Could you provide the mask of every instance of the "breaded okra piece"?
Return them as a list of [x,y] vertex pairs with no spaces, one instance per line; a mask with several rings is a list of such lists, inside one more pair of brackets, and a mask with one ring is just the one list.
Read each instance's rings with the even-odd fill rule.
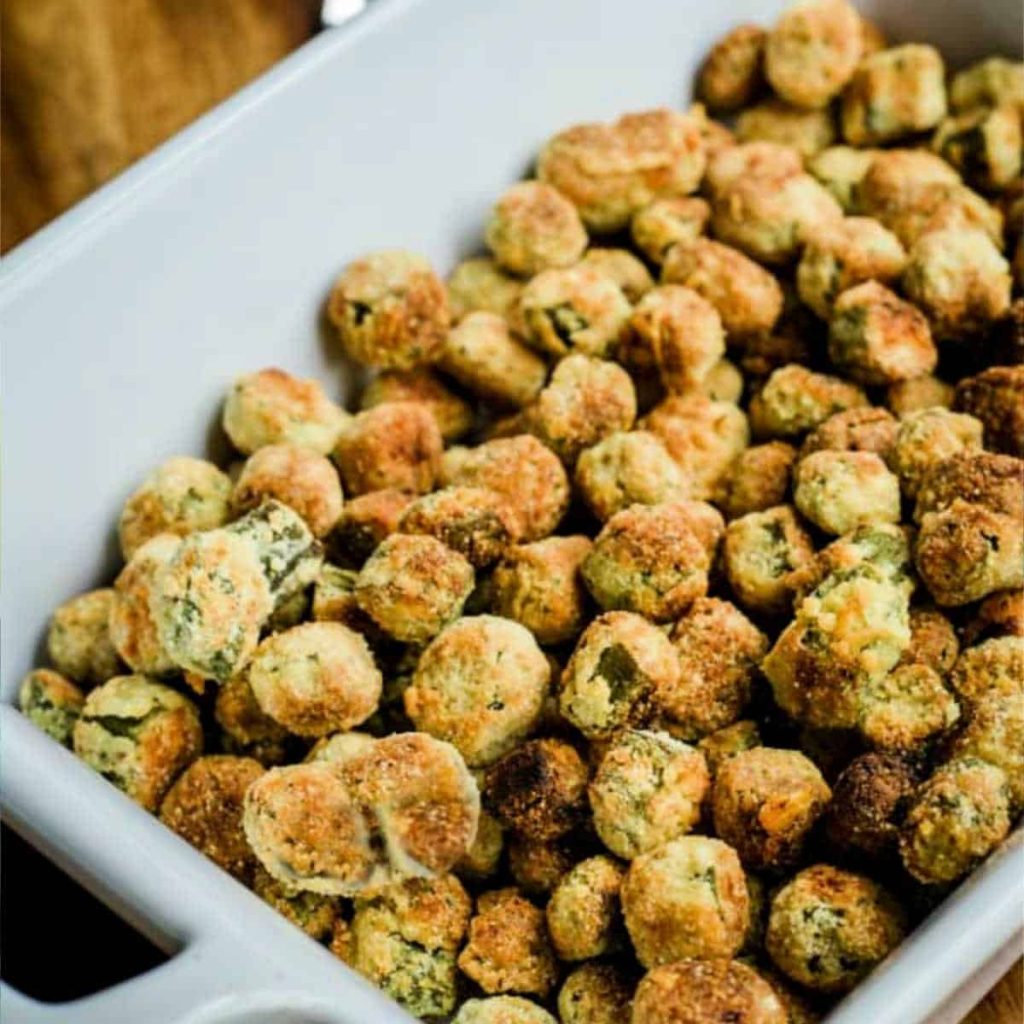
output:
[[222,733],[220,739],[224,750],[230,753],[252,757],[267,767],[282,764],[289,758],[288,731],[263,712],[256,700],[244,671],[226,680],[218,689],[214,707],[214,717]]
[[666,842],[632,861],[622,886],[621,897],[625,924],[639,960],[647,969],[688,958],[714,960],[733,956],[741,948],[749,919],[749,898],[743,870],[735,851],[720,840],[696,836],[687,836]]
[[627,248],[590,247],[581,259],[581,264],[595,269],[615,282],[629,301],[635,303],[654,286],[654,280],[645,263]]
[[800,458],[821,450],[873,452],[888,461],[897,435],[898,427],[896,419],[885,409],[871,406],[852,409],[834,414],[806,436],[800,450]]
[[705,156],[700,120],[692,115],[663,108],[624,115],[613,123],[578,124],[562,131],[547,142],[537,161],[538,178],[556,187],[576,205],[587,228],[596,233],[612,232],[626,227],[632,214],[658,196],[685,195],[696,190],[704,170]]
[[764,86],[762,61],[766,33],[761,27],[751,24],[743,24],[733,29],[716,42],[705,58],[698,75],[696,94],[712,112],[731,111],[746,106],[753,101]]
[[694,740],[737,721],[749,702],[756,668],[769,647],[766,636],[732,603],[716,598],[701,597],[696,600],[672,628],[671,639],[679,661],[680,671],[675,681],[662,680],[653,692],[654,707],[665,728],[681,739]]
[[878,145],[934,128],[947,113],[944,61],[935,48],[921,44],[906,44],[871,54],[859,63],[843,93],[841,107],[841,124],[845,140],[855,146]]
[[372,253],[349,264],[335,282],[327,302],[327,316],[337,330],[344,351],[353,359],[368,366],[406,370],[433,361],[443,344],[450,322],[446,288],[426,259],[413,253],[397,250],[385,250]]
[[526,412],[526,423],[529,429],[568,466],[574,465],[582,452],[611,434],[630,429],[636,417],[637,403],[633,383],[628,373],[616,363],[573,353],[559,362],[546,385]]
[[1009,366],[993,366],[972,377],[963,378],[957,385],[953,405],[956,410],[973,416],[983,423],[986,446],[992,450],[1024,459],[1024,365]]
[[798,751],[755,747],[736,754],[721,765],[715,778],[712,794],[713,819],[716,834],[735,849],[746,867],[756,870],[780,870],[799,863],[810,832],[825,809],[831,797],[831,791],[814,763]]
[[167,460],[148,475],[140,486],[127,500],[122,510],[118,525],[121,550],[126,561],[147,541],[160,533],[171,533],[180,536],[221,526],[228,520],[232,484],[228,476],[213,464],[201,459],[179,456]]
[[568,477],[559,459],[536,438],[526,433],[511,437],[495,439],[473,448],[453,448],[444,454],[441,476],[443,483],[489,488],[497,493],[521,518],[524,542],[538,540],[553,532],[568,508],[570,493]]
[[776,991],[759,973],[743,962],[724,958],[711,960],[685,959],[655,967],[644,976],[637,989],[633,1005],[632,1024],[716,1024],[721,1021],[732,1021],[738,1024],[786,1024],[792,1020]]
[[793,362],[774,370],[762,388],[751,400],[748,411],[751,428],[755,437],[764,439],[796,437],[816,428],[835,413],[868,405],[867,398],[860,388],[835,376],[815,372]]
[[525,839],[548,842],[571,832],[581,824],[586,814],[587,766],[572,745],[562,740],[547,738],[527,741],[505,755],[485,771],[483,786],[484,804],[500,823]]
[[632,238],[637,248],[653,263],[659,266],[663,264],[669,250],[677,243],[692,241],[702,235],[710,218],[710,206],[704,199],[697,197],[666,197],[652,202],[636,211],[631,220],[630,229]]
[[453,1019],[452,1024],[557,1024],[554,1017],[540,1006],[530,1000],[516,996],[495,996],[481,999],[477,998],[469,999],[461,1005],[457,1014]]
[[582,634],[571,657],[562,674],[559,701],[560,713],[590,739],[608,738],[623,726],[639,726],[646,723],[653,711],[652,700],[655,692],[671,693],[679,681],[680,665],[675,650],[664,632],[636,613],[618,611],[606,613],[594,619]]
[[47,655],[58,672],[86,688],[101,684],[117,674],[121,668],[121,662],[109,632],[109,616],[116,596],[113,589],[103,588],[78,595],[58,607],[52,615],[46,638]]
[[427,406],[446,442],[458,440],[473,427],[475,416],[474,409],[468,401],[456,393],[430,367],[406,371],[384,371],[372,378],[360,394],[360,409],[364,411],[388,402],[417,401]]
[[474,572],[470,562],[432,536],[395,533],[384,540],[365,563],[356,582],[355,595],[360,608],[389,636],[406,643],[426,643],[461,614],[462,608],[474,585]]
[[580,861],[557,885],[548,902],[545,913],[548,929],[556,955],[563,961],[587,960],[615,950],[621,939],[621,914],[619,906],[619,893],[624,872],[622,867],[613,859],[603,854]]
[[794,504],[805,517],[825,532],[837,535],[848,533],[859,526],[875,523],[897,523],[900,518],[900,493],[899,480],[887,467],[881,457],[871,452],[822,450],[809,455],[798,462],[794,483]]
[[539,716],[547,692],[551,669],[531,633],[517,623],[493,616],[466,617],[448,627],[426,649],[418,661],[411,686],[404,693],[405,710],[417,728],[452,743],[472,767],[488,765],[513,748],[530,731]]
[[628,1019],[631,1010],[633,986],[625,972],[613,963],[591,961],[583,964],[571,972],[565,980],[558,995],[557,1008],[562,1024],[619,1024]]
[[910,874],[925,884],[949,883],[964,875],[999,844],[1009,831],[1009,798],[1005,773],[998,767],[974,756],[951,761],[937,769],[919,789],[907,813],[900,835],[900,852],[904,866]]
[[472,312],[482,311],[494,314],[507,321],[512,318],[523,286],[522,282],[500,268],[494,260],[488,257],[478,257],[459,262],[447,280],[448,302],[452,323],[457,324]]
[[395,489],[383,489],[360,495],[346,502],[332,532],[326,539],[326,546],[330,558],[344,568],[360,568],[383,540],[396,531],[403,511],[415,500],[415,495]]
[[587,244],[587,234],[575,206],[553,186],[540,181],[522,181],[511,186],[499,198],[492,209],[485,228],[485,241],[499,266],[513,274],[529,277],[548,269],[571,266],[579,260]]
[[467,930],[472,903],[459,881],[451,874],[432,879],[409,879],[357,897],[351,927],[350,952],[346,962],[417,1018],[445,1017],[454,1011],[458,998],[456,955]]
[[384,489],[395,489],[418,493],[426,493],[433,489],[439,471],[443,440],[435,419],[425,405],[419,402],[400,401],[384,403],[356,415],[338,437],[333,453],[334,462],[338,465],[347,495],[360,495]]
[[785,503],[789,490],[791,469],[796,458],[796,450],[789,444],[779,441],[772,441],[764,444],[748,447],[737,456],[730,469],[719,504],[728,519],[734,520],[750,513],[760,512]]
[[53,739],[65,746],[71,747],[74,726],[80,716],[86,697],[78,686],[59,673],[48,669],[36,669],[26,675],[19,686],[18,707],[24,715]]
[[175,691],[142,675],[126,675],[112,678],[89,694],[73,730],[74,751],[84,761],[147,810],[155,810],[176,776],[202,752],[203,740],[198,711],[193,703]]
[[292,443],[307,447],[321,454],[329,453],[350,417],[342,408],[328,399],[320,382],[312,379],[297,378],[278,368],[268,368],[238,377],[227,395],[222,416],[223,427],[233,445],[243,454],[248,455],[269,444]]
[[486,892],[479,897],[475,914],[470,921],[468,941],[457,959],[460,970],[489,994],[516,992],[545,998],[557,980],[558,972],[556,960],[548,937],[544,913],[527,900],[514,887]]
[[760,141],[769,141],[793,147],[806,159],[831,146],[837,136],[834,115],[827,109],[808,110],[772,97],[742,111],[736,120],[736,135],[741,142]]
[[1003,57],[993,56],[981,60],[963,69],[954,76],[950,86],[950,103],[955,110],[961,111],[980,106],[994,106],[1004,103],[1024,103],[1024,63],[1009,60]]
[[813,990],[829,993],[842,993],[850,990],[882,960],[902,939],[905,932],[905,915],[901,907],[887,891],[870,879],[823,864],[817,864],[800,872],[772,898],[765,946],[776,966],[788,977]]
[[1011,103],[993,107],[981,107],[944,119],[938,126],[932,139],[932,148],[958,170],[973,187],[987,191],[997,191],[1007,187],[1020,175],[1021,167],[1022,135],[1020,107]]
[[858,730],[872,747],[877,749],[909,752],[925,748],[927,743],[949,731],[960,717],[960,710],[952,693],[946,688],[940,675],[931,667],[921,664],[898,665],[889,675],[869,681],[859,692]]
[[198,758],[189,765],[167,792],[160,805],[159,814],[161,821],[221,868],[246,884],[251,881],[257,862],[246,840],[242,825],[243,802],[246,789],[265,772],[263,766],[253,758],[225,755],[211,755]]
[[699,821],[702,802],[708,791],[709,776],[703,755],[693,747],[662,732],[626,728],[614,736],[601,759],[589,788],[589,797],[594,827],[605,846],[618,856],[630,860],[690,831]]
[[769,83],[777,94],[794,105],[811,109],[825,107],[843,88],[853,75],[862,54],[861,22],[856,10],[844,0],[802,0],[787,7],[767,35],[764,55],[765,73]]

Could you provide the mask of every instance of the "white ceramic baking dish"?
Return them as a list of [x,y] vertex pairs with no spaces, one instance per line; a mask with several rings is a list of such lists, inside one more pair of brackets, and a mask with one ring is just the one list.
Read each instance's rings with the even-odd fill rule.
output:
[[[379,0],[355,21],[323,35],[7,257],[0,267],[0,314],[3,326],[2,681],[0,776],[5,819],[172,955],[165,967],[72,1005],[43,1006],[4,988],[0,1005],[7,1024],[241,1024],[384,1024],[408,1019],[401,1011],[20,717],[12,707],[20,676],[37,661],[48,614],[65,597],[109,579],[116,568],[112,526],[125,495],[151,466],[168,455],[208,450],[225,387],[238,371],[274,364],[319,377],[344,394],[348,375],[321,326],[320,307],[333,276],[346,261],[369,248],[402,245],[429,254],[442,269],[478,245],[482,217],[495,194],[526,170],[541,140],[567,123],[686,99],[695,64],[715,37],[740,20],[771,21],[779,5],[751,0],[714,5],[691,0]],[[906,1024],[957,1020],[1009,964],[1019,948],[1024,853],[1012,842],[953,896],[829,1019],[836,1024]],[[949,0],[941,5],[895,0],[864,8],[896,37],[934,41],[954,60],[1021,48],[1020,0]]]

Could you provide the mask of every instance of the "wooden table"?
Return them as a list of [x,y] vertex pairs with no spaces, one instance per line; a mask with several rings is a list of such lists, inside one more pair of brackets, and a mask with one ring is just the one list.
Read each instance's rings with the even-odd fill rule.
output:
[[[318,0],[3,0],[0,45],[2,104],[2,145],[0,149],[0,246],[6,250],[292,50],[318,29]],[[967,1019],[966,1024],[1019,1024],[1024,1018],[1024,975],[1020,961]]]

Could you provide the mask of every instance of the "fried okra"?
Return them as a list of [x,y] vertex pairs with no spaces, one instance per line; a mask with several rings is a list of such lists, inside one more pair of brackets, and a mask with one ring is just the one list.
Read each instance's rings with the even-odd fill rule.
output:
[[994,106],[1003,103],[1024,103],[1024,64],[1001,57],[992,56],[972,64],[955,75],[950,86],[950,103],[955,110],[961,111],[980,106]]
[[85,700],[85,695],[76,685],[59,673],[48,669],[36,669],[25,676],[19,688],[18,704],[21,711],[30,721],[63,746],[71,746],[74,727],[81,713]]
[[856,408],[835,414],[806,436],[800,450],[801,458],[821,450],[872,452],[888,460],[897,435],[898,425],[894,417],[885,409],[870,406]]
[[934,607],[920,606],[910,608],[909,619],[911,640],[901,659],[901,664],[915,664],[927,666],[944,678],[953,667],[959,654],[959,643],[955,629],[949,619]]
[[562,740],[547,738],[527,741],[506,754],[486,770],[483,786],[484,804],[501,824],[525,838],[542,842],[554,840],[576,828],[585,816],[588,769],[572,745]]
[[434,1018],[450,1015],[457,1005],[457,978],[456,955],[467,930],[472,904],[460,882],[453,875],[443,875],[435,879],[412,878],[357,897],[351,927],[351,951],[347,963],[418,1018]]
[[1009,310],[1011,281],[1009,265],[994,243],[983,231],[973,228],[954,227],[926,232],[911,246],[902,280],[904,292],[929,319],[937,340],[962,340],[985,330]]
[[837,535],[846,534],[861,525],[872,523],[898,522],[900,518],[900,490],[898,478],[889,470],[881,457],[873,452],[824,450],[813,453],[801,459],[797,466],[794,483],[794,503],[804,516],[825,532]]
[[954,388],[933,375],[925,375],[917,378],[897,382],[889,386],[885,395],[885,406],[896,416],[901,419],[912,413],[935,407],[950,408],[954,399]]
[[732,185],[746,178],[757,178],[765,181],[782,180],[800,173],[804,166],[799,153],[793,147],[770,141],[756,141],[736,144],[720,150],[709,159],[703,184],[704,191],[714,200],[720,200]]
[[671,643],[663,631],[639,615],[629,612],[608,612],[594,619],[582,634],[561,678],[559,709],[562,715],[590,739],[608,738],[623,726],[643,725],[652,712],[652,699],[655,692],[671,693],[678,684],[680,669],[679,660]]
[[744,24],[737,27],[718,40],[709,52],[699,72],[696,88],[697,95],[713,112],[730,111],[747,106],[763,88],[764,82],[762,62],[766,32],[754,24]]
[[728,519],[734,520],[750,513],[761,512],[784,503],[789,490],[791,469],[796,458],[796,450],[789,444],[778,440],[744,449],[733,462],[719,504]]
[[182,536],[195,531],[211,529],[222,525],[229,517],[230,480],[219,468],[204,460],[179,456],[167,460],[145,478],[142,484],[126,501],[119,520],[118,531],[123,556],[127,560],[147,541],[160,533],[170,533]]
[[862,45],[860,19],[855,9],[843,0],[802,0],[787,8],[767,35],[764,53],[765,73],[769,83],[778,95],[795,106],[812,109],[825,107],[843,88],[853,75],[861,57]]
[[700,394],[671,395],[649,412],[640,425],[661,439],[669,454],[682,469],[690,484],[690,496],[701,501],[718,500],[727,480],[734,461],[744,450],[749,442],[750,430],[746,416],[734,403],[723,401],[715,401]]
[[700,294],[716,308],[728,335],[738,337],[770,331],[781,316],[783,301],[782,290],[773,275],[737,249],[706,237],[674,244],[666,253],[662,270],[662,283],[684,285]]
[[121,667],[121,662],[111,640],[108,626],[110,611],[115,599],[115,592],[108,587],[80,594],[58,607],[51,618],[46,640],[47,652],[50,660],[59,673],[87,688],[104,682],[117,674]]
[[777,99],[767,99],[740,112],[736,124],[736,136],[742,142],[769,141],[793,147],[806,159],[827,148],[835,141],[836,129],[831,111],[818,109],[810,110],[798,107]]
[[503,406],[517,408],[527,405],[534,400],[545,382],[547,370],[544,360],[514,337],[505,318],[487,309],[468,313],[450,332],[439,357],[440,366],[464,387],[474,394]]
[[407,371],[384,371],[372,378],[360,395],[360,408],[364,411],[388,402],[418,401],[426,406],[435,420],[444,441],[454,441],[466,434],[474,424],[474,411],[470,403],[452,391],[438,375],[428,368]]
[[982,601],[971,618],[966,623],[963,628],[963,639],[965,646],[972,646],[990,639],[1008,636],[1024,636],[1024,591],[1017,589],[993,594]]
[[539,181],[523,181],[512,186],[504,192],[493,207],[485,229],[486,242],[498,265],[514,274],[529,277],[547,269],[571,266],[578,261],[587,245],[587,235],[575,206],[553,186]]
[[501,557],[519,537],[521,528],[514,514],[495,492],[483,488],[452,486],[421,497],[406,508],[398,521],[401,533],[432,536],[463,556],[477,569],[486,567]]
[[472,879],[484,879],[492,877],[499,869],[505,847],[505,833],[495,818],[483,808],[480,813],[476,835],[470,847],[456,864],[454,870],[460,877]]
[[629,432],[619,431],[611,434],[582,452],[576,464],[574,482],[583,499],[596,517],[602,522],[633,504],[650,505],[689,498],[690,488],[683,470],[669,454],[661,440],[648,430],[635,430]]
[[274,878],[257,864],[252,885],[254,893],[284,918],[315,940],[322,940],[337,929],[340,921],[338,901],[334,898],[296,888]]
[[529,344],[542,354],[558,357],[574,352],[597,357],[604,357],[614,350],[627,334],[631,305],[618,284],[595,267],[579,264],[572,267],[545,271],[528,281],[521,296],[519,307]]
[[241,515],[259,506],[264,500],[275,499],[292,508],[306,521],[315,536],[323,537],[333,528],[342,510],[343,496],[337,472],[327,458],[307,448],[292,443],[262,446],[246,461],[231,493],[231,506],[235,515]]
[[571,839],[567,837],[549,842],[540,842],[519,837],[513,833],[509,836],[508,849],[508,866],[510,875],[517,886],[530,895],[539,897],[549,895],[561,880],[579,859],[579,853]]
[[868,405],[866,397],[860,388],[837,377],[812,371],[798,364],[788,364],[772,372],[762,389],[752,398],[748,411],[751,428],[755,437],[767,439],[796,437],[817,427],[835,413]]
[[110,640],[121,659],[135,672],[159,676],[175,670],[175,664],[160,642],[156,623],[151,612],[150,601],[157,575],[172,558],[180,545],[182,539],[173,533],[164,533],[151,538],[136,550],[115,581],[113,598],[109,610],[108,627]]
[[953,405],[956,410],[973,416],[983,424],[986,445],[992,450],[1024,459],[1024,365],[1012,366],[993,366],[972,377],[966,378],[957,383]]
[[451,1024],[558,1024],[551,1014],[530,1000],[515,996],[494,996],[489,998],[468,1000],[462,1004]]
[[797,751],[757,747],[738,753],[720,765],[711,795],[715,833],[736,850],[745,866],[757,870],[778,870],[798,864],[810,832],[828,804],[832,793],[814,763]]
[[711,208],[704,199],[697,197],[665,197],[654,201],[636,211],[631,219],[630,230],[634,244],[653,263],[659,266],[663,264],[671,247],[678,243],[693,241],[702,235],[710,218]]
[[635,505],[613,515],[604,526],[580,566],[582,577],[594,598],[603,609],[632,611],[658,622],[672,621],[684,612],[694,600],[706,593],[711,557],[701,539],[692,506],[702,503],[682,502],[647,506]]
[[615,282],[620,288],[630,303],[635,303],[654,286],[654,281],[644,262],[627,249],[619,248],[590,247],[583,257],[580,264],[597,270]]
[[898,280],[906,264],[906,253],[898,238],[876,221],[865,217],[846,217],[836,222],[826,224],[811,236],[803,252],[797,271],[796,282],[800,299],[822,319],[829,320],[838,295],[858,285],[874,281],[877,287]]
[[683,959],[714,960],[733,956],[741,948],[749,917],[749,899],[743,871],[735,851],[720,840],[696,836],[687,836],[666,842],[631,862],[621,888],[621,900],[626,927],[640,963],[649,968]]
[[[222,425],[232,444],[246,456],[269,444],[291,443],[310,448],[320,454],[329,454],[340,433],[350,418],[346,412],[328,399],[319,381],[294,377],[278,368],[268,368],[236,378],[223,407]],[[230,490],[229,484],[225,489],[225,503]]]
[[398,531],[398,525],[405,509],[415,500],[415,495],[391,488],[387,488],[359,495],[346,502],[332,532],[326,539],[327,550],[332,558],[345,567],[360,568],[385,538]]
[[694,748],[662,732],[626,729],[614,736],[602,757],[588,790],[594,826],[604,845],[618,856],[630,860],[690,831],[699,821],[702,802],[708,790],[709,778],[703,755]]
[[1007,103],[1000,106],[976,108],[945,119],[938,126],[932,139],[932,148],[958,170],[972,186],[988,191],[996,191],[1007,187],[1020,175],[1021,167],[1022,135],[1020,112],[1014,104]]
[[799,604],[794,620],[785,628],[761,665],[780,707],[803,724],[819,728],[853,728],[858,716],[858,693],[865,684],[893,669],[910,641],[906,590],[878,565],[868,561],[831,574]]
[[930,740],[948,731],[960,717],[959,707],[951,692],[946,688],[939,673],[925,664],[899,665],[890,673],[865,685],[859,694],[860,710],[858,718],[858,730],[873,747],[884,750],[911,751],[920,749]]
[[829,839],[839,847],[877,858],[894,851],[905,814],[918,786],[919,771],[908,757],[889,752],[871,752],[859,756],[849,763],[839,776],[833,788],[832,799],[826,811],[826,828]]
[[775,990],[758,972],[740,961],[724,958],[709,960],[687,959],[654,967],[644,977],[637,988],[633,1006],[632,1024],[716,1024],[722,1020],[740,1024],[787,1024],[791,1019]]
[[259,644],[247,669],[249,684],[262,711],[298,736],[318,737],[357,727],[375,712],[381,695],[382,678],[364,637],[338,622],[307,622],[268,637]]
[[446,288],[426,259],[413,253],[397,250],[384,250],[370,254],[349,264],[336,281],[327,302],[327,316],[338,332],[342,347],[351,358],[366,365],[390,369],[407,370],[433,361],[443,344],[450,322]]
[[268,770],[246,792],[243,820],[247,840],[265,869],[276,879],[305,890],[330,895],[350,895],[410,876],[432,877],[450,870],[469,848],[476,831],[479,812],[479,796],[475,781],[454,747],[418,732],[390,735],[340,761],[319,760]]
[[559,362],[547,383],[527,411],[527,423],[530,430],[569,466],[573,465],[583,451],[615,432],[629,430],[636,418],[636,397],[632,380],[627,372],[616,363],[573,353]]
[[493,571],[490,581],[490,606],[494,613],[521,624],[533,633],[539,643],[549,645],[572,639],[582,630],[587,609],[586,590],[579,575],[581,567],[592,551],[592,542],[582,534],[566,537],[552,537],[510,548]]
[[900,851],[904,866],[915,878],[926,884],[949,883],[964,875],[999,844],[1009,831],[1009,801],[1005,775],[1002,769],[974,757],[954,760],[938,768],[921,787],[907,813],[900,835]]
[[597,957],[614,950],[619,940],[620,921],[619,894],[624,871],[611,857],[599,855],[581,861],[568,872],[555,888],[547,904],[545,913],[548,930],[556,954],[562,961],[579,961]]
[[404,693],[405,710],[417,728],[454,744],[471,767],[489,765],[514,747],[529,732],[539,716],[548,688],[551,668],[530,632],[518,623],[493,616],[464,617],[447,628],[426,649],[418,661],[411,686]]
[[218,689],[214,709],[214,716],[217,724],[222,731],[221,740],[223,748],[229,753],[251,757],[267,767],[283,763],[288,757],[288,733],[286,729],[263,712],[256,700],[244,671],[226,680]]
[[557,980],[557,964],[548,938],[544,913],[526,899],[514,887],[485,893],[478,899],[476,912],[470,922],[468,941],[458,958],[458,965],[462,972],[489,994],[514,992],[546,997]]
[[680,671],[675,680],[664,680],[654,689],[653,700],[657,711],[672,734],[686,740],[694,740],[738,720],[749,701],[756,667],[767,650],[767,639],[732,603],[716,598],[701,597],[696,600],[674,626],[670,637],[679,661]]
[[333,453],[348,495],[360,495],[384,489],[394,489],[424,494],[433,489],[439,470],[443,441],[435,420],[426,406],[419,402],[386,402],[356,415],[338,438]]
[[246,841],[242,826],[242,811],[244,795],[249,785],[262,775],[264,767],[252,758],[223,755],[212,755],[198,758],[189,765],[167,792],[160,805],[159,814],[161,821],[216,864],[243,882],[249,882],[255,869],[256,860]]
[[88,695],[73,730],[73,750],[86,763],[147,810],[155,810],[176,776],[202,752],[203,736],[197,710],[189,700],[168,687],[139,674],[113,677]]
[[841,123],[844,137],[851,145],[862,146],[889,142],[934,128],[944,117],[947,109],[944,64],[937,50],[924,44],[905,44],[871,54],[859,63],[843,93],[841,107]]
[[775,965],[788,977],[813,990],[829,993],[847,992],[867,974],[903,939],[906,918],[901,907],[886,890],[870,879],[822,863],[802,870],[772,898],[766,937],[766,948]]
[[679,285],[662,285],[647,293],[635,307],[630,323],[634,334],[650,353],[665,388],[670,393],[685,393],[698,387],[725,352],[725,335],[720,316],[713,305],[696,291]]
[[538,178],[554,186],[575,204],[587,228],[596,233],[614,232],[627,226],[633,212],[660,196],[685,195],[696,190],[704,170],[705,158],[700,122],[695,116],[662,108],[624,115],[612,124],[596,123],[574,125],[548,140],[537,161]]
[[[471,313],[481,311],[493,314],[504,320],[509,320],[513,317],[523,285],[521,281],[503,271],[494,260],[488,257],[477,257],[460,262],[452,272],[447,283],[448,301],[452,322],[458,324]],[[445,358],[442,349],[441,361]]]
[[798,256],[804,245],[819,231],[842,220],[842,209],[828,190],[809,174],[799,173],[779,178],[743,177],[729,185],[712,203],[712,230],[718,239],[739,249],[755,260],[772,265],[786,265]]
[[807,161],[807,170],[832,193],[847,215],[857,214],[860,208],[859,193],[860,184],[876,156],[877,151],[838,145],[829,147],[811,156]]
[[487,488],[497,493],[521,519],[524,541],[538,540],[553,532],[568,508],[570,491],[567,475],[559,459],[536,438],[530,435],[519,435],[512,437],[495,439],[471,449],[450,449],[443,458],[441,475],[443,483]]
[[360,608],[388,635],[407,643],[425,643],[458,617],[474,585],[474,573],[471,564],[461,555],[431,536],[396,533],[385,539],[374,551],[362,568],[355,586],[355,594]]
[[899,476],[902,490],[910,498],[916,497],[925,478],[930,470],[944,460],[958,453],[976,451],[982,448],[983,424],[972,416],[937,407],[909,413],[901,420],[889,459],[890,465]]
[[566,978],[558,995],[557,1008],[562,1024],[623,1024],[631,1011],[633,986],[622,970],[611,963],[589,962],[576,968]]
[[761,739],[757,723],[752,720],[742,720],[711,733],[698,742],[697,747],[704,754],[712,781],[725,762],[742,751],[752,749],[761,745]]

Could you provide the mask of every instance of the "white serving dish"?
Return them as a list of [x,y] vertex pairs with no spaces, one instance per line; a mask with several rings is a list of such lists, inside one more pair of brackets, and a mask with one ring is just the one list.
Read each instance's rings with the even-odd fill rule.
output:
[[[443,269],[478,245],[482,219],[495,194],[526,170],[541,140],[567,123],[687,99],[692,71],[711,41],[742,20],[769,22],[780,4],[747,0],[718,5],[660,0],[379,0],[352,23],[324,34],[12,253],[0,264],[0,308],[4,342],[2,556],[4,566],[0,777],[4,818],[173,956],[163,968],[71,1005],[45,1006],[4,988],[0,1005],[5,1024],[299,1024],[385,1024],[410,1018],[28,723],[12,707],[21,675],[37,661],[48,614],[65,597],[110,579],[116,567],[112,526],[124,497],[151,466],[171,454],[206,451],[226,386],[239,371],[275,364],[320,378],[342,393],[348,376],[321,326],[320,307],[333,276],[346,261],[367,249],[398,245],[425,252]],[[835,1024],[905,1024],[956,1021],[1018,954],[1024,856],[1018,836],[926,922],[830,1019]],[[863,7],[897,38],[933,40],[954,60],[1021,49],[1020,0],[951,0],[941,5],[894,0]]]

